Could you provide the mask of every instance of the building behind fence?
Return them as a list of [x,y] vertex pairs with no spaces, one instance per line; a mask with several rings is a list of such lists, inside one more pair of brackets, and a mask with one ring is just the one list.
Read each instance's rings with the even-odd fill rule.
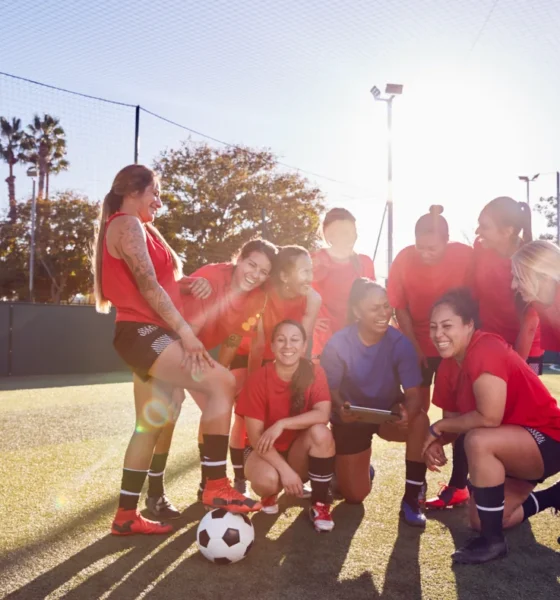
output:
[[0,377],[13,376],[99,373],[121,371],[127,368],[113,349],[114,313],[107,315],[97,313],[94,306],[80,305],[59,305],[20,303],[0,303]]

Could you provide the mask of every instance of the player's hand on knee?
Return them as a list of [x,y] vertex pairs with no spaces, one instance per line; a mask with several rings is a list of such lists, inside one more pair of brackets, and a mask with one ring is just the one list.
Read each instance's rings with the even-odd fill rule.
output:
[[402,402],[398,404],[398,409],[400,417],[397,421],[394,421],[394,425],[401,430],[407,430],[409,423],[409,418],[408,411]]
[[290,467],[287,468],[284,473],[280,473],[281,481],[286,493],[298,497],[303,497],[303,484],[301,479],[297,473]]
[[440,472],[440,467],[442,467],[447,463],[447,459],[442,445],[437,441],[431,444],[426,450],[424,454],[424,458],[427,466],[430,471],[436,472]]

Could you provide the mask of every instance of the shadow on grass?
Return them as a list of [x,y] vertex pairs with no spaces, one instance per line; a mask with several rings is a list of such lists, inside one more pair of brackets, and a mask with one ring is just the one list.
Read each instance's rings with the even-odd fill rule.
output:
[[[552,599],[560,597],[560,553],[537,542],[532,530],[530,521],[526,521],[517,527],[507,531],[506,535],[509,547],[509,556],[503,559],[482,565],[453,565],[452,569],[456,579],[457,596],[459,600],[469,600],[490,597],[494,599],[523,600],[530,598]],[[478,534],[465,526],[466,510],[451,510],[435,511],[429,515],[432,521],[438,521],[451,533],[456,548],[460,547],[470,538]]]
[[109,372],[111,373],[89,374],[46,375],[42,376],[12,377],[0,377],[0,391],[6,391],[55,388],[65,387],[84,386],[132,382],[132,375],[130,371]]

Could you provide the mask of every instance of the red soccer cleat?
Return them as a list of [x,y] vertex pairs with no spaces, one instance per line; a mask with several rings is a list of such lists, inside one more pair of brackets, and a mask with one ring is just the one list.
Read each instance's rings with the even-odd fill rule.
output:
[[202,496],[202,500],[203,504],[212,509],[217,508],[221,508],[227,511],[235,513],[246,513],[258,511],[262,508],[261,503],[245,496],[232,487],[230,481],[226,478],[215,480],[207,480]]
[[333,530],[334,526],[334,522],[330,513],[330,505],[317,502],[311,506],[309,510],[309,515],[314,527],[317,532],[329,532]]
[[433,498],[426,500],[425,505],[425,509],[443,509],[466,504],[470,498],[470,494],[468,488],[457,488],[440,483],[441,487],[437,496]]
[[278,495],[277,494],[269,496],[263,497],[262,496],[261,501],[262,505],[261,512],[268,514],[276,514],[279,512],[278,499]]
[[173,532],[173,526],[157,522],[151,521],[145,518],[135,509],[127,510],[119,508],[115,516],[111,529],[111,535],[124,536],[140,534],[149,535],[166,534]]

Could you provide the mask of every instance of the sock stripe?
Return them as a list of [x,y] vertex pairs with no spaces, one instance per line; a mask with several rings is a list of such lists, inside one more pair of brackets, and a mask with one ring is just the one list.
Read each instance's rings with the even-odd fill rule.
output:
[[501,506],[497,507],[484,507],[477,504],[476,505],[477,509],[488,512],[496,512],[503,511],[504,509],[504,505],[502,504]]
[[332,476],[333,475],[329,476],[320,477],[309,474],[309,479],[316,482],[325,483],[329,482],[332,480]]
[[138,493],[132,492],[125,490],[121,489],[120,493],[121,495],[132,496],[139,496],[142,494]]
[[540,508],[538,500],[535,494],[531,492],[530,495],[530,496],[533,500],[535,504],[536,510],[536,514],[540,512]]
[[227,464],[227,460],[221,461],[211,461],[204,459],[201,463],[203,466],[210,467],[222,466]]
[[158,472],[160,473],[155,473],[151,471],[148,474],[149,477],[158,477],[163,476],[164,472],[165,471]]
[[232,467],[235,469],[240,469],[244,468],[244,466],[242,463],[241,465],[235,464],[232,463]]
[[148,470],[141,470],[126,468],[122,469],[125,471],[141,473],[148,473]]
[[421,481],[420,482],[408,479],[406,479],[405,482],[412,485],[422,486],[424,483],[425,482]]

